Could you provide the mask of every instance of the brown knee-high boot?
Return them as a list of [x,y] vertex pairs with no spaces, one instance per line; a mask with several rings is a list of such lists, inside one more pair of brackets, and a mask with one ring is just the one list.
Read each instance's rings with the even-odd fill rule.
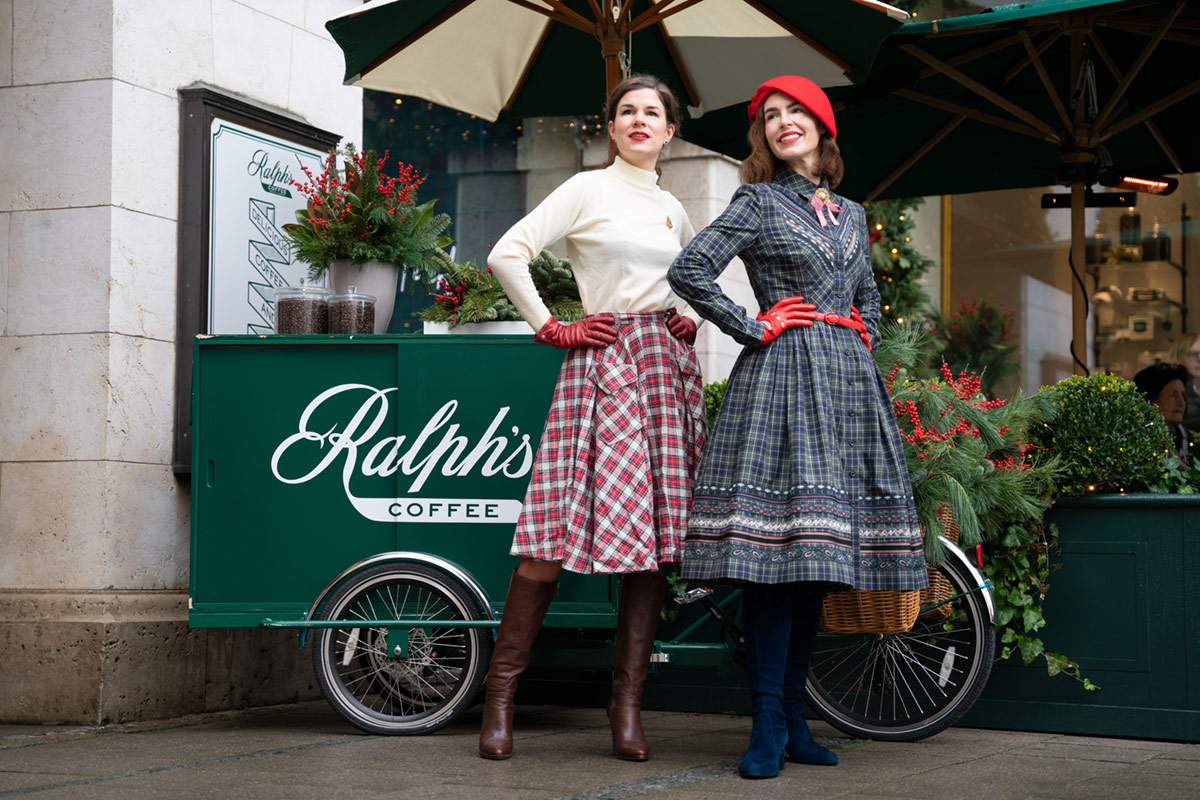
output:
[[531,649],[554,593],[558,582],[539,582],[522,577],[514,571],[511,580],[485,685],[486,694],[479,746],[479,755],[484,758],[497,760],[508,759],[512,754],[513,697],[517,687],[517,677],[528,666]]
[[612,693],[608,708],[608,714],[612,729],[614,753],[623,760],[644,761],[650,758],[650,749],[643,732],[640,717],[642,691],[648,670],[661,608],[665,597],[667,582],[661,572],[627,574],[622,580],[620,592]]

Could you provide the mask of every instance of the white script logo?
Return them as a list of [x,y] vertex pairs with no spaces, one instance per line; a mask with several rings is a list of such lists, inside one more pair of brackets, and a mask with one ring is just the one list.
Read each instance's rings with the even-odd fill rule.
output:
[[[390,477],[398,472],[415,477],[407,492],[418,493],[436,469],[444,476],[467,476],[478,464],[481,476],[488,477],[499,474],[516,479],[529,473],[534,457],[529,435],[512,426],[510,436],[497,433],[511,407],[500,407],[484,433],[474,444],[465,435],[459,435],[460,424],[449,424],[458,407],[458,400],[450,400],[437,410],[411,442],[405,435],[374,438],[388,417],[388,395],[398,388],[379,389],[365,384],[342,384],[326,390],[313,399],[300,416],[297,432],[281,441],[271,459],[273,476],[285,484],[301,484],[314,479],[343,456],[342,479],[345,494],[359,513],[370,520],[384,522],[460,522],[515,523],[521,507],[520,501],[508,499],[420,498],[358,498],[350,490],[350,479],[358,471],[365,476]],[[327,399],[349,392],[365,393],[365,398],[339,433],[337,424],[323,433],[310,429],[313,416]],[[280,460],[290,449],[320,457],[308,472],[295,478],[280,473]]]

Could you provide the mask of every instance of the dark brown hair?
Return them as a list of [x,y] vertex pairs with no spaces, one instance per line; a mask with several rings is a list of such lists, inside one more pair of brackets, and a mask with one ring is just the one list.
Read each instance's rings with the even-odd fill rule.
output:
[[[618,106],[622,98],[629,92],[644,89],[652,89],[657,92],[663,105],[667,123],[675,128],[675,134],[679,133],[681,124],[679,104],[671,89],[657,77],[647,74],[634,74],[620,82],[609,95],[605,103],[604,128],[607,133],[609,123],[615,121]],[[618,152],[615,142],[610,135],[607,142],[609,152],[606,166],[612,165]],[[661,169],[655,168],[661,175]]]
[[[760,183],[770,181],[780,169],[791,168],[772,153],[766,138],[764,113],[760,110],[751,124],[746,137],[751,149],[750,154],[742,163],[738,172],[742,183]],[[826,180],[831,190],[840,183],[844,175],[844,164],[837,144],[823,124],[813,117],[820,138],[817,149],[816,179],[818,183]]]

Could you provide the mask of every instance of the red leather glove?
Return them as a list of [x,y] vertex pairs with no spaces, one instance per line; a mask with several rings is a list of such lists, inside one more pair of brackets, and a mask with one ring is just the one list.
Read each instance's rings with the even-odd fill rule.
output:
[[851,305],[851,319],[861,325],[861,329],[856,328],[859,332],[860,337],[866,346],[869,352],[873,352],[870,339],[870,335],[861,317],[860,313],[856,307]]
[[764,324],[764,332],[762,337],[761,344],[766,345],[788,328],[802,326],[811,326],[817,317],[814,313],[816,306],[805,302],[803,296],[795,296],[782,299],[766,311],[760,311],[756,318]]
[[602,314],[589,317],[572,324],[562,325],[552,315],[535,336],[534,340],[562,349],[571,349],[583,347],[604,347],[616,341],[617,333],[611,315]]
[[697,332],[697,325],[693,320],[679,313],[672,309],[668,313],[666,320],[669,331],[677,339],[684,342],[689,345],[694,345]]

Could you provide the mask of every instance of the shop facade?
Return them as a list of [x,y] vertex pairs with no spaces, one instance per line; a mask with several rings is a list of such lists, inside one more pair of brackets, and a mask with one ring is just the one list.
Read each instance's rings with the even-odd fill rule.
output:
[[194,631],[188,627],[189,481],[172,469],[180,188],[180,89],[197,84],[357,141],[361,136],[361,90],[341,86],[342,55],[322,26],[328,17],[356,5],[355,0],[158,2],[132,0],[73,3],[2,0],[0,14],[0,669],[0,719],[11,722],[105,723],[289,701],[316,695],[309,666],[293,637],[257,631]]
[[[324,20],[357,5],[357,0],[217,0],[171,4],[132,0],[64,4],[0,0],[0,675],[0,721],[107,723],[316,698],[308,650],[299,650],[294,632],[188,628],[190,476],[173,462],[180,408],[176,398],[181,196],[181,89],[204,88],[366,146],[387,146],[387,116],[364,114],[363,91],[341,86],[342,54],[324,31]],[[922,281],[932,306],[949,309],[962,298],[991,297],[1013,310],[1023,369],[1006,389],[1031,391],[1072,373],[1068,212],[1040,209],[1041,188],[928,199],[917,212],[917,245],[934,263]],[[1138,249],[1121,250],[1112,265],[1097,239],[1097,259],[1082,270],[1093,310],[1088,365],[1122,374],[1166,355],[1181,334],[1198,328],[1200,281],[1186,281],[1187,259],[1198,243],[1183,221],[1200,200],[1200,183],[1189,174],[1170,198],[1139,197]],[[604,163],[603,137],[581,136],[582,119],[526,119],[506,145],[462,151],[446,162],[443,187],[422,193],[423,200],[445,193],[463,258],[486,259],[486,245],[572,173]],[[680,199],[697,229],[720,214],[738,184],[736,162],[677,140],[664,159],[662,185]],[[726,378],[739,347],[706,324],[696,342],[706,382]],[[1119,244],[1125,209],[1092,210],[1088,228]],[[721,281],[737,302],[755,307],[744,273],[735,262]],[[1159,234],[1172,239],[1171,254],[1142,246],[1157,218]],[[412,311],[394,332],[413,332]]]

